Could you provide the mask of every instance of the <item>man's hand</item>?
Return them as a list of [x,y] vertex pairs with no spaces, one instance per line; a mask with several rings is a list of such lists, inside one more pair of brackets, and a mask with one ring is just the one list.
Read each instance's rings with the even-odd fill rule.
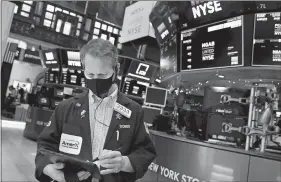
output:
[[123,157],[119,151],[117,151],[103,150],[100,156],[99,157],[99,162],[102,167],[106,168],[106,169],[101,171],[101,175],[104,175],[114,173],[119,173],[121,170],[124,164],[124,162]]
[[43,173],[51,178],[56,181],[61,182],[66,182],[65,180],[63,171],[60,170],[64,168],[64,164],[62,163],[57,163],[55,164],[51,164],[47,165],[43,170]]
[[89,172],[85,171],[81,171],[77,173],[77,175],[80,181],[86,180],[88,178],[90,178],[88,177],[92,174]]

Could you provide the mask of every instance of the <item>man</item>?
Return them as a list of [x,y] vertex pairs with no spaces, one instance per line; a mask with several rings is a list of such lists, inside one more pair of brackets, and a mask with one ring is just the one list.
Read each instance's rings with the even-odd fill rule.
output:
[[[65,154],[79,159],[92,161],[97,158],[100,166],[102,178],[100,181],[105,182],[132,182],[144,176],[149,166],[156,156],[155,148],[145,128],[143,121],[143,111],[140,105],[129,99],[118,91],[118,86],[114,83],[120,66],[118,62],[117,49],[108,41],[100,39],[95,39],[90,41],[82,47],[81,54],[81,59],[84,70],[88,92],[64,101],[58,105],[47,127],[43,130],[38,139],[38,149],[35,161],[36,165],[35,177],[40,181],[48,181],[52,180],[59,181],[96,181],[88,171],[78,171],[71,167],[63,164],[52,164],[47,157],[40,153],[40,149],[46,149]],[[77,144],[77,147],[71,148],[72,145],[66,146],[66,142]]]

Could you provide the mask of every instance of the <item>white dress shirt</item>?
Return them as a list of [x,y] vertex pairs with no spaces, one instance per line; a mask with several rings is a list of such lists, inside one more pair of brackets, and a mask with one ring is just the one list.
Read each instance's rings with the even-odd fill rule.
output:
[[116,84],[113,84],[111,88],[108,93],[108,96],[103,99],[102,99],[98,97],[90,90],[89,91],[89,109],[90,123],[91,131],[92,151],[93,159],[97,158],[103,150],[105,141],[111,121],[115,103],[116,103],[117,98],[118,88]]

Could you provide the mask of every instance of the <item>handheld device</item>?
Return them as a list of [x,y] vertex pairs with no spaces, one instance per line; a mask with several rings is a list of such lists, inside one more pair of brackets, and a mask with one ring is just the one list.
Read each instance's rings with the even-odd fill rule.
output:
[[56,163],[60,163],[69,164],[76,168],[90,172],[93,177],[97,179],[101,179],[101,176],[100,171],[98,166],[94,163],[96,160],[93,161],[83,160],[73,157],[60,153],[55,152],[45,149],[41,149],[40,151],[41,153],[49,158],[51,162]]

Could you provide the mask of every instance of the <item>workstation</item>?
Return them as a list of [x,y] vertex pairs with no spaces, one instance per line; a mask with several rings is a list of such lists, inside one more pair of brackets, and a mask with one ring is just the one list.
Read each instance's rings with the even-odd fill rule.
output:
[[[172,11],[177,6],[179,20],[173,29],[165,23],[165,18],[158,20],[156,15],[164,9],[165,5],[155,6],[149,18],[156,31],[156,38],[161,46],[160,71],[161,84],[168,90],[166,105],[162,107],[161,116],[156,117],[150,124],[150,135],[155,145],[158,156],[150,166],[148,171],[141,181],[178,181],[183,182],[220,181],[281,181],[280,120],[280,50],[280,28],[280,6],[264,2],[258,3],[253,7],[250,2],[244,3],[219,2],[205,3],[195,2],[190,4],[186,11],[182,12],[178,6],[167,3],[166,8]],[[160,31],[161,22],[167,26]],[[211,9],[204,11],[203,7]],[[169,33],[164,33],[167,29]]]
[[[31,84],[27,100],[28,108],[23,120],[25,121],[23,132],[24,139],[37,141],[39,134],[49,125],[51,117],[59,103],[87,91],[80,53],[81,46],[92,39],[100,38],[108,40],[118,48],[118,60],[120,67],[116,81],[119,91],[140,105],[144,113],[143,121],[157,152],[157,157],[150,165],[146,173],[140,182],[158,182],[167,181],[174,182],[240,181],[259,182],[267,181],[277,182],[281,181],[281,41],[281,3],[270,1],[249,1],[245,2],[217,1],[138,1],[131,3],[125,8],[122,26],[116,26],[92,16],[85,15],[51,2],[41,2],[30,5],[31,12],[42,3],[43,11],[41,20],[46,20],[33,28],[29,20],[40,16],[30,12],[30,17],[22,16],[22,6],[29,6],[26,1],[15,11],[11,29],[13,34],[40,39],[45,42],[42,47],[37,44],[36,51],[26,53],[37,55],[37,63],[44,69]],[[43,17],[45,13],[54,18]],[[46,46],[48,42],[57,46]],[[52,23],[43,24],[48,21]]]

